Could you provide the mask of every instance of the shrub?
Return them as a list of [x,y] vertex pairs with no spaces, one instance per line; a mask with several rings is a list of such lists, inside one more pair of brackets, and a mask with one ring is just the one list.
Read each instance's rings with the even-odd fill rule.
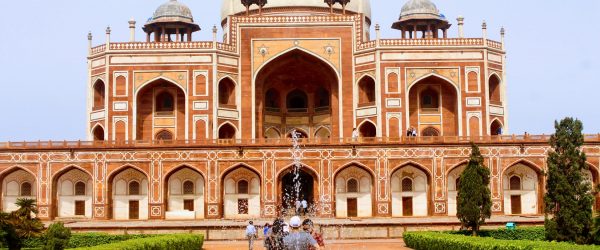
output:
[[[113,243],[119,242],[132,239],[148,238],[161,236],[163,235],[143,235],[139,234],[127,235],[112,235],[104,233],[79,233],[71,235],[67,248],[91,247],[94,246]],[[23,247],[32,248],[42,248],[45,244],[44,238],[31,238],[24,241]]]
[[81,250],[111,250],[115,249],[126,250],[151,250],[162,249],[185,250],[195,250],[202,249],[203,241],[203,235],[193,234],[176,234],[172,235],[166,235],[155,237],[133,239],[115,243],[95,246],[86,248],[75,248]]
[[61,250],[65,249],[68,245],[71,235],[71,231],[68,227],[67,229],[62,222],[58,222],[50,225],[45,234],[43,238],[45,243],[43,249],[50,250]]
[[473,249],[478,250],[543,250],[547,249],[560,250],[577,250],[598,249],[597,246],[590,246],[578,245],[562,242],[531,241],[525,240],[502,240],[489,237],[476,237],[436,232],[406,232],[404,235],[404,241],[408,247],[418,250],[469,250]]
[[[481,230],[477,236],[484,237],[490,237],[495,239],[508,240],[525,240],[540,241],[545,240],[545,231],[544,227],[525,227],[512,230],[503,229],[493,230]],[[450,234],[456,234],[468,236],[471,235],[471,231],[454,231],[452,232],[447,232]]]

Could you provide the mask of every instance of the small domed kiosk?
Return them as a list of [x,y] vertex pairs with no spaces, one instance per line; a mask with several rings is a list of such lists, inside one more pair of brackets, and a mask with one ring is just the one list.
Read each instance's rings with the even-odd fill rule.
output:
[[163,4],[157,8],[153,15],[144,26],[143,29],[147,36],[147,42],[151,42],[151,34],[154,33],[154,42],[180,42],[186,40],[189,42],[192,41],[192,33],[200,30],[200,27],[194,21],[190,8],[176,0],[169,0],[169,2]]
[[[397,20],[392,26],[393,29],[401,30],[402,34],[402,38],[418,39],[419,38],[441,38],[439,32],[441,30],[443,34],[443,38],[447,38],[447,31],[451,26],[443,14],[442,15],[436,5],[429,0],[411,0],[403,6],[398,22]],[[419,36],[419,32],[421,32],[421,36]]]

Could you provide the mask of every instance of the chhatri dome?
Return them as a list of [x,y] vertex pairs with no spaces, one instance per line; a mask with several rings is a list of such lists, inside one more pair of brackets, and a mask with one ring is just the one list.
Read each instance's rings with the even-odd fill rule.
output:
[[[327,3],[323,0],[268,0],[262,9],[289,7],[315,7],[329,9]],[[222,0],[222,10],[221,14],[222,20],[226,19],[228,16],[246,12],[246,7],[243,5],[241,0]],[[345,9],[350,12],[361,13],[365,15],[370,21],[371,11],[370,0],[350,0]],[[334,5],[334,9],[342,9],[342,7],[339,3]],[[250,10],[254,10],[258,9],[258,5],[253,5]],[[293,12],[296,14],[299,12]]]
[[[150,34],[155,33],[155,42],[178,41],[183,41],[186,34],[188,36],[187,40],[191,42],[191,33],[201,30],[200,27],[194,21],[192,13],[189,7],[182,3],[175,0],[169,0],[169,1],[159,6],[156,10],[153,15],[144,26],[143,29],[147,34],[147,40],[150,41]],[[175,37],[170,36],[175,34]]]
[[419,38],[416,33],[423,32],[421,38],[440,38],[439,30],[442,30],[444,39],[447,37],[447,31],[451,25],[443,14],[442,15],[435,4],[429,0],[410,0],[402,7],[399,19],[391,27],[395,29],[401,30],[403,38],[405,38],[405,32],[409,32],[409,38]]

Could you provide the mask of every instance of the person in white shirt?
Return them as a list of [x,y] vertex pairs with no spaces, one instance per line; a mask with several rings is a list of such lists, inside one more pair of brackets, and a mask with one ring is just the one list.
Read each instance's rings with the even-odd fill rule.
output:
[[355,128],[354,127],[352,134],[352,138],[355,139],[359,138],[360,135],[357,129]]
[[249,223],[246,228],[246,236],[249,242],[249,250],[253,250],[253,247],[254,241],[257,237],[257,232],[255,226],[253,225],[253,221],[249,221]]
[[302,208],[302,212],[303,216],[305,216],[307,212],[308,205],[306,199],[302,198],[304,199],[301,202]]
[[302,207],[302,204],[300,200],[298,198],[295,202],[295,215],[299,215]]

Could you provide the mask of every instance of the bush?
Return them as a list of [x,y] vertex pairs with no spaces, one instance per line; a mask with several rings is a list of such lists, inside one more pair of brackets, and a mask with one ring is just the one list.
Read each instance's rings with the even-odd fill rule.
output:
[[71,231],[68,227],[67,229],[62,222],[58,222],[50,225],[45,234],[43,238],[45,242],[45,245],[43,249],[50,250],[62,250],[67,248],[71,235]]
[[523,240],[502,240],[489,237],[476,237],[436,232],[406,232],[404,235],[404,241],[408,247],[418,250],[469,250],[473,249],[478,250],[544,250],[548,249],[559,250],[575,250],[598,249],[598,246],[586,246],[560,242],[533,241]]
[[176,234],[172,235],[165,235],[156,237],[133,239],[115,243],[95,246],[86,248],[76,248],[80,250],[111,250],[115,249],[126,250],[150,250],[163,249],[186,250],[197,250],[202,249],[203,241],[203,235],[193,234]]
[[[495,239],[508,240],[522,240],[541,241],[545,240],[545,231],[544,227],[525,227],[512,230],[503,229],[493,230],[481,230],[477,236],[484,237],[490,237]],[[447,233],[469,236],[472,234],[471,231],[455,231]]]
[[[143,235],[139,234],[129,235],[111,235],[103,233],[80,233],[71,235],[67,248],[91,247],[94,246],[119,242],[132,239],[136,239],[154,237],[163,236],[161,235]],[[44,238],[31,238],[24,241],[23,247],[32,248],[42,248],[45,244]]]

